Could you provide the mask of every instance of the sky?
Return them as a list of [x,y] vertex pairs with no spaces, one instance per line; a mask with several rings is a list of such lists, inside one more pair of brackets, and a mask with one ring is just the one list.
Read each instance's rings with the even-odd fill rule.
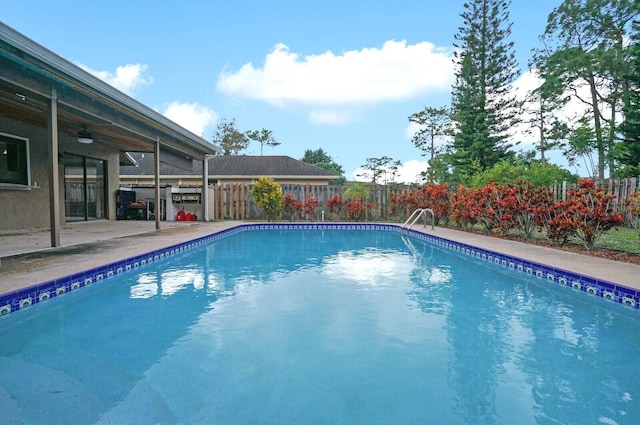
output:
[[[238,131],[269,129],[280,146],[263,148],[263,155],[287,155],[301,160],[306,150],[322,149],[344,168],[347,180],[356,180],[368,158],[389,157],[402,164],[397,181],[413,182],[427,166],[427,159],[410,141],[416,129],[407,117],[428,107],[449,106],[454,78],[453,52],[454,37],[462,23],[463,0],[336,1],[293,1],[131,0],[93,1],[81,6],[77,0],[4,1],[0,18],[2,22],[55,53],[90,72],[139,101],[205,139],[211,141],[218,121],[235,119]],[[548,15],[562,0],[513,0],[509,10],[516,56],[522,75],[514,84],[520,97],[537,84],[528,67],[532,48],[540,47],[538,36],[543,33]],[[532,148],[533,136],[517,131],[521,143],[516,150]],[[241,154],[260,155],[260,143],[254,142]],[[550,152],[551,162],[567,167],[560,152]]]

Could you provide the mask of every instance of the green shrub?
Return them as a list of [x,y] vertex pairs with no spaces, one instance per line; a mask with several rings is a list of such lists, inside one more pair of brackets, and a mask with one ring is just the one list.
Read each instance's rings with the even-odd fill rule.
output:
[[276,220],[280,215],[284,207],[284,197],[280,185],[270,178],[260,177],[256,182],[251,191],[251,193],[257,206],[264,211],[267,220]]
[[491,168],[476,174],[472,177],[470,186],[476,188],[482,188],[490,181],[498,185],[502,185],[510,183],[516,183],[521,180],[530,182],[533,187],[538,187],[542,186],[551,187],[556,183],[564,181],[576,182],[577,178],[568,171],[554,164],[526,163],[523,161],[518,161],[514,163],[504,160],[495,165]]

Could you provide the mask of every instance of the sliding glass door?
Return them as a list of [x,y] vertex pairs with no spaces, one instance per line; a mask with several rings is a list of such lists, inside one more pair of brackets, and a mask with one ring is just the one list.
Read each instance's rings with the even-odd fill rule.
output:
[[65,213],[67,222],[74,221],[85,221],[106,218],[106,210],[107,206],[106,197],[106,165],[105,161],[87,157],[65,154],[64,158],[65,180]]

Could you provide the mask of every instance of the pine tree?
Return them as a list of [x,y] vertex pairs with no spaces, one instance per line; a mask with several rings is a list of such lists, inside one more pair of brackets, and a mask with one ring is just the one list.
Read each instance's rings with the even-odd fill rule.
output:
[[508,9],[511,2],[496,0],[472,0],[464,5],[465,11],[461,14],[463,24],[455,38],[457,51],[455,57],[457,68],[455,81],[452,94],[452,118],[454,129],[454,138],[450,154],[454,174],[460,179],[491,167],[498,162],[513,155],[510,150],[509,133],[517,119],[519,105],[512,90],[512,84],[519,75],[513,42],[508,41],[511,31]]

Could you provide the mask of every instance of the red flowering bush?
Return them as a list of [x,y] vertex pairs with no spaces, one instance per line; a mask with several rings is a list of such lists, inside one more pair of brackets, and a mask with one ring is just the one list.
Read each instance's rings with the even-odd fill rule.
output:
[[554,203],[537,205],[534,210],[536,224],[546,231],[547,238],[551,240],[553,244],[562,246],[566,244],[569,237],[575,233],[576,229],[576,224],[568,214],[568,206],[564,201],[559,201]]
[[525,238],[529,238],[539,223],[535,219],[542,217],[541,212],[536,209],[541,205],[548,207],[553,204],[553,198],[550,191],[543,187],[535,188],[527,181],[521,181],[504,185],[496,185],[490,180],[485,187],[473,189],[460,186],[457,193],[451,195],[450,215],[452,222],[461,227],[471,227],[477,224],[481,224],[487,232],[506,234],[515,230],[519,230]]
[[553,206],[547,207],[539,206],[536,210],[538,223],[547,230],[547,236],[556,243],[565,244],[570,236],[574,236],[582,241],[586,249],[591,249],[599,237],[610,229],[623,223],[623,218],[621,214],[614,211],[614,205],[615,195],[605,195],[603,187],[596,187],[594,181],[587,179],[582,179],[578,185],[578,190],[572,190],[568,191],[569,198],[565,201],[558,201]]
[[286,218],[292,221],[296,218],[302,215],[303,204],[299,201],[291,196],[291,194],[286,194],[283,199],[283,210]]
[[536,228],[538,227],[536,219],[536,208],[553,205],[554,201],[551,192],[543,186],[535,188],[529,181],[520,180],[516,183],[510,183],[506,185],[497,186],[497,196],[498,214],[500,218],[497,225],[501,233],[506,233],[512,230],[519,230],[525,239],[529,239]]
[[421,201],[418,208],[429,208],[434,212],[435,224],[437,224],[441,221],[448,224],[450,216],[451,198],[451,193],[447,184],[447,183],[439,185],[435,184],[430,184],[421,189],[420,198]]
[[477,209],[475,205],[475,196],[472,196],[476,190],[460,185],[457,192],[452,195],[450,209],[450,218],[458,227],[473,227],[477,222]]
[[359,198],[356,198],[346,203],[347,213],[347,218],[351,220],[357,221],[361,221],[365,219],[367,210],[376,206],[372,203],[366,203]]
[[339,218],[345,203],[342,197],[336,194],[326,202],[328,203],[326,205],[328,211],[334,220],[336,220]]
[[315,210],[318,206],[318,202],[316,198],[312,196],[310,198],[306,200],[302,206],[304,211],[305,215],[311,218],[315,218]]
[[491,232],[505,228],[502,223],[509,220],[508,211],[501,206],[500,202],[502,195],[499,187],[494,184],[490,181],[484,188],[474,189],[460,186],[457,193],[452,196],[450,217],[459,227],[472,227],[477,224],[481,224],[487,232]]
[[472,213],[476,216],[478,222],[484,226],[487,232],[491,232],[496,231],[500,233],[505,233],[505,229],[509,229],[509,221],[512,219],[508,209],[502,201],[503,193],[502,187],[496,185],[490,180],[485,187],[475,190],[470,194],[473,201],[473,209]]
[[587,179],[582,179],[578,185],[578,190],[568,191],[571,198],[566,201],[568,209],[567,213],[576,224],[576,229],[575,234],[583,243],[586,249],[592,248],[599,237],[604,233],[614,227],[623,224],[623,217],[619,212],[615,212],[614,206],[615,194],[605,195],[603,187],[596,187],[594,181]]
[[409,191],[405,194],[395,194],[390,197],[391,207],[390,211],[392,215],[400,215],[406,218],[414,211],[419,208],[430,208],[434,213],[434,220],[437,225],[442,219],[445,223],[449,221],[451,198],[451,194],[447,184],[438,185],[436,184],[430,184],[423,187]]

